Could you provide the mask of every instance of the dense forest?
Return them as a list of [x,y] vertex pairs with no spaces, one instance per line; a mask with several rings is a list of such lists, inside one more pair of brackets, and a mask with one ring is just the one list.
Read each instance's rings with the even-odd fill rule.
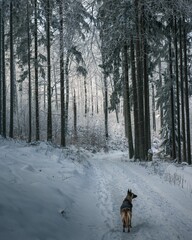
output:
[[[102,146],[107,148],[107,144],[109,137],[108,125],[110,120],[109,114],[114,111],[117,123],[119,119],[119,112],[123,112],[125,135],[128,139],[129,157],[142,160],[147,160],[151,147],[152,131],[157,131],[161,138],[165,153],[180,163],[185,161],[191,164],[190,108],[191,84],[192,1],[188,0],[162,0],[158,1],[148,0],[24,0],[0,0],[0,134],[4,137],[25,139],[29,142],[44,140],[58,144],[62,147],[79,142],[79,136],[86,141],[90,142],[97,136],[88,135],[89,127],[81,124],[83,118],[87,122],[98,119],[98,124],[102,125]],[[99,133],[96,129],[95,134]]]

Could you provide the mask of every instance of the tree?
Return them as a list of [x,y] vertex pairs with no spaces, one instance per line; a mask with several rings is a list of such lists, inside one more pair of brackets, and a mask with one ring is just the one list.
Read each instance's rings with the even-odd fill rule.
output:
[[2,5],[0,5],[0,134],[2,134]]
[[137,124],[139,120],[138,117],[138,109],[139,111],[138,104],[138,100],[137,102],[138,96],[136,80],[136,76],[135,61],[135,48],[132,34],[131,36],[131,69],[133,93],[133,99],[134,113],[133,111],[134,117],[134,126],[135,132],[134,136],[135,140],[135,159],[139,159],[140,158],[139,151],[139,130]]
[[38,28],[37,21],[38,17],[37,12],[38,7],[37,4],[37,0],[34,0],[34,33],[34,38],[35,56],[34,60],[35,72],[35,110],[36,118],[35,116],[36,122],[36,141],[39,141],[40,137],[40,132],[39,134],[40,129],[39,124],[39,92],[38,88],[39,86],[38,81],[39,83],[38,76]]
[[6,137],[6,83],[5,60],[5,13],[4,15],[5,9],[5,3],[6,2],[2,1],[1,6],[3,11],[2,12],[2,36],[2,55],[1,53],[2,59],[2,70],[1,74],[2,78],[2,134],[5,139]]
[[129,158],[132,159],[134,155],[133,141],[132,132],[131,116],[130,101],[130,92],[129,87],[128,64],[128,53],[127,44],[125,43],[123,51],[124,53],[124,87],[125,91],[124,102],[125,113],[126,119],[127,124],[125,124],[127,128],[127,135],[129,146]]
[[182,38],[183,40],[182,31],[182,20],[180,17],[179,24],[179,38],[180,38],[179,42],[180,48],[180,73],[181,95],[181,104],[182,120],[182,131],[183,147],[183,160],[186,161],[186,133],[185,122],[185,118],[184,101],[184,88],[183,71],[183,43]]
[[180,95],[179,72],[178,54],[178,36],[177,29],[178,31],[177,22],[177,18],[175,17],[174,25],[175,31],[174,41],[175,53],[175,70],[176,84],[176,88],[177,106],[177,137],[178,155],[178,162],[181,162],[181,145],[180,122]]
[[63,26],[63,2],[64,1],[60,0],[59,5],[60,24],[60,87],[61,105],[61,146],[65,147],[66,143],[65,136],[66,136],[65,127],[65,104],[64,87],[64,44],[63,33],[64,35]]
[[188,72],[187,55],[187,36],[186,23],[184,18],[183,21],[184,26],[183,31],[183,42],[184,60],[184,72],[185,90],[185,103],[186,117],[186,121],[187,139],[187,159],[189,164],[191,164],[191,145],[190,128],[190,119],[189,102],[189,94],[188,87]]
[[29,85],[28,89],[29,99],[29,129],[28,141],[31,142],[32,128],[32,122],[31,124],[32,118],[32,106],[31,91],[32,93],[31,86],[31,42],[30,25],[30,21],[29,4],[29,0],[27,3],[27,36],[28,42],[27,40],[28,50],[28,81]]
[[10,29],[10,120],[9,137],[12,138],[13,138],[13,134],[14,114],[14,49],[13,44],[14,46],[13,37],[13,2],[14,1],[10,0],[10,17],[9,21]]
[[52,141],[52,106],[51,101],[52,95],[51,82],[51,55],[50,48],[51,50],[50,33],[51,15],[51,11],[50,0],[47,0],[46,3],[46,35],[47,41],[46,45],[47,49],[47,110],[47,141]]

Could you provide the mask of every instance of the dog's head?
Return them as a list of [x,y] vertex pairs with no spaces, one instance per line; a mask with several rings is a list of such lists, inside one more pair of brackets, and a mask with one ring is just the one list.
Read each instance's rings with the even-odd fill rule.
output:
[[132,201],[132,199],[136,198],[138,196],[131,191],[133,190],[128,189],[127,194],[127,198]]

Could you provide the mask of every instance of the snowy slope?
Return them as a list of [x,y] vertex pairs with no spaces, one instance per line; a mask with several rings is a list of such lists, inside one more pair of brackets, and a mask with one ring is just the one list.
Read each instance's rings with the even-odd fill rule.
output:
[[[184,240],[192,240],[192,168],[188,166],[176,166],[158,161],[147,164],[143,164],[127,161],[127,153],[114,151],[107,154],[101,153],[93,155],[81,149],[77,149],[73,147],[63,150],[51,146],[45,143],[41,143],[37,146],[30,146],[24,143],[5,140],[0,137],[0,240],[61,240],[65,239],[72,240],[122,240],[126,239],[145,240],[173,240],[177,239]],[[128,188],[132,189],[138,196],[133,203],[133,227],[130,233],[123,233],[119,212],[120,206]]]

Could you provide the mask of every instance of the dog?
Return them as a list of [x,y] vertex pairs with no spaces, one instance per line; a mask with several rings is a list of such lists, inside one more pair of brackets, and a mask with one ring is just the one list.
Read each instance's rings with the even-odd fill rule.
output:
[[131,226],[132,214],[132,207],[133,207],[132,203],[132,199],[136,198],[138,196],[132,192],[133,191],[128,189],[127,194],[127,195],[123,201],[123,202],[120,208],[120,213],[123,225],[123,232],[125,232],[125,228],[129,229],[128,230],[128,232],[130,232],[130,228],[133,226]]

